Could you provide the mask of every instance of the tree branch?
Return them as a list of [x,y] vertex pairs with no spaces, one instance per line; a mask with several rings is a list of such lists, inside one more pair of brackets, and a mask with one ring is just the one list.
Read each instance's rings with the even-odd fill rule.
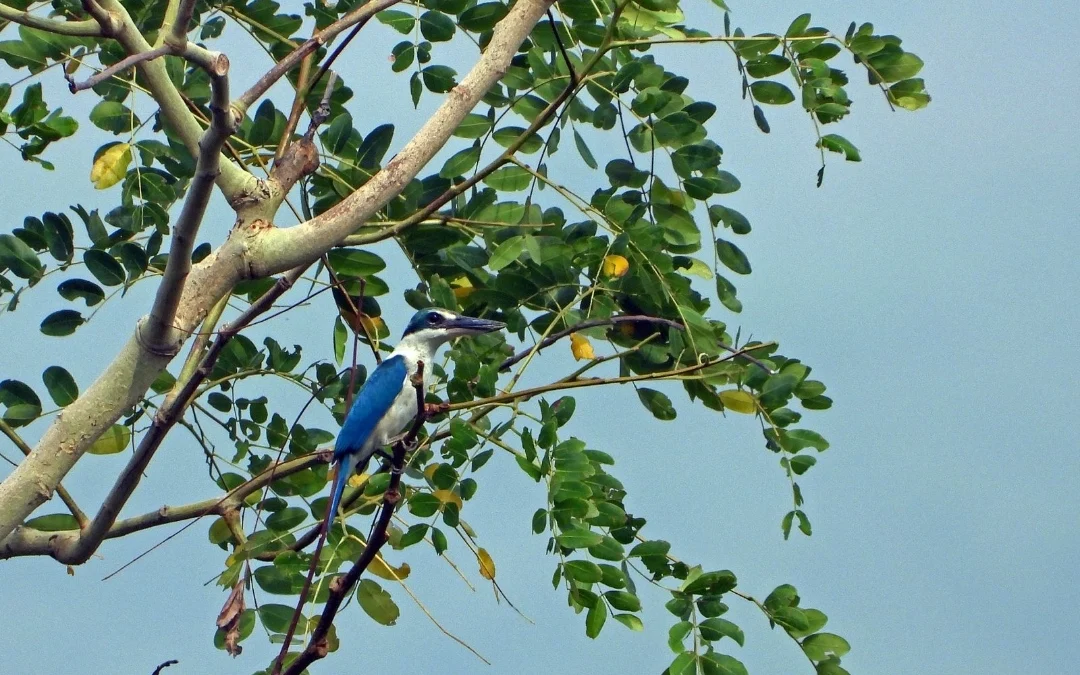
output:
[[[427,417],[423,376],[424,363],[419,361],[411,382],[416,392],[417,402],[417,412],[412,425],[403,439],[394,445],[391,463],[391,476],[378,517],[362,553],[346,575],[335,579],[330,583],[329,594],[323,611],[306,647],[288,666],[283,675],[300,675],[313,662],[325,657],[328,652],[327,635],[342,604],[387,539],[387,531],[400,495],[399,491],[406,452],[416,441],[417,436]],[[291,640],[291,636],[287,636],[282,654],[275,663],[273,673],[278,673],[283,664],[283,658]]]
[[101,27],[96,20],[92,19],[77,21],[60,21],[31,14],[26,11],[21,11],[0,3],[0,20],[10,21],[14,23],[60,35],[90,37],[99,37],[103,35]]
[[[503,361],[499,368],[500,372],[505,371],[525,358],[540,351],[568,335],[591,328],[607,325],[616,325],[622,323],[638,323],[642,322],[659,324],[685,331],[685,327],[679,322],[668,319],[643,315],[633,315],[629,316],[619,316],[597,319],[586,320],[550,335],[532,347],[517,353]],[[718,343],[721,348],[730,353],[744,359],[771,374],[773,371],[760,360],[725,343]]]
[[[137,68],[169,127],[174,130],[192,155],[198,157],[200,153],[199,144],[204,131],[188,108],[177,88],[168,75],[163,60],[157,59],[139,63]],[[97,0],[115,25],[115,29],[105,29],[105,33],[117,39],[129,55],[144,53],[153,49],[138,29],[130,15],[119,0]],[[257,191],[257,179],[235,163],[226,161],[221,163],[217,184],[232,206],[243,202]],[[175,27],[176,32],[182,30],[186,35],[186,28]]]
[[[196,371],[170,405],[159,409],[150,428],[143,437],[127,465],[118,478],[94,519],[75,537],[53,537],[50,553],[58,561],[69,564],[81,564],[88,559],[111,530],[121,509],[137,486],[146,467],[168,432],[179,418],[199,384],[207,377],[227,342],[256,317],[271,307],[274,301],[290,288],[304,270],[299,268],[278,279],[277,283],[254,303],[230,325],[223,328]],[[23,462],[8,480],[17,474],[29,462]]]
[[[89,520],[83,511],[79,508],[74,500],[64,487],[58,483],[56,490],[57,494],[68,508],[80,528],[86,527]],[[12,441],[26,457],[33,451],[18,434],[10,426],[6,421],[0,418],[0,431]]]
[[734,358],[747,357],[750,352],[776,343],[763,343],[745,346],[733,351],[729,356],[705,361],[680,368],[661,372],[606,378],[572,379],[561,380],[553,383],[515,392],[509,392],[486,398],[443,405],[445,411],[465,410],[488,405],[495,405],[525,400],[547,392],[611,384],[620,384],[671,378],[694,373]]
[[355,25],[363,26],[373,16],[378,12],[400,2],[402,0],[372,0],[342,17],[314,35],[291,52],[287,56],[277,63],[253,85],[238,98],[234,105],[239,111],[244,112],[265,94],[278,80],[295,67],[309,54],[311,54],[345,30]]
[[199,227],[203,221],[212,191],[220,171],[221,149],[240,123],[229,107],[228,58],[223,54],[206,52],[186,43],[181,47],[169,41],[165,46],[178,50],[187,58],[199,64],[210,75],[212,96],[211,103],[212,121],[199,143],[200,150],[194,176],[189,186],[181,212],[173,228],[168,260],[142,340],[150,351],[174,356],[187,336],[173,328],[176,313],[191,266],[191,255]]
[[[235,488],[224,495],[180,506],[163,506],[157,510],[115,522],[105,535],[104,539],[116,538],[163,525],[197,519],[211,514],[221,515],[230,505],[242,503],[244,499],[276,480],[289,476],[330,460],[328,452],[316,452],[268,467],[256,476]],[[19,527],[0,543],[0,560],[18,557],[41,555],[53,555],[54,551],[72,547],[80,535],[78,531],[45,532],[25,527]]]
[[444,145],[464,118],[505,72],[518,48],[551,4],[553,0],[519,0],[496,26],[489,44],[472,70],[446,97],[438,109],[397,155],[369,181],[328,211],[299,225],[270,231],[252,243],[250,265],[256,276],[272,273],[275,269],[292,267],[301,262],[310,262],[348,235],[403,189]]

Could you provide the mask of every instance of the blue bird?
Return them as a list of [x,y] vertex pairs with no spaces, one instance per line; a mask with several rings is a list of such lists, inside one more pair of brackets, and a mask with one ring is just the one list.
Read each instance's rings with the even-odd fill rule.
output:
[[430,308],[418,311],[406,327],[401,340],[390,356],[379,364],[356,395],[336,440],[333,458],[337,470],[324,534],[336,515],[345,486],[353,473],[365,469],[371,457],[411,424],[417,415],[417,395],[411,382],[418,360],[424,363],[424,388],[428,388],[432,375],[432,363],[438,347],[455,338],[492,332],[506,327],[500,322],[463,316],[447,310]]

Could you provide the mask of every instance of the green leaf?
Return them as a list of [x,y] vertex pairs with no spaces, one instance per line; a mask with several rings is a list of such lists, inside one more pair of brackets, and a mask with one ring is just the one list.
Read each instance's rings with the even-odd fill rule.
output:
[[667,675],[696,675],[697,671],[696,665],[697,661],[697,655],[693,652],[689,651],[685,651],[676,656],[667,669]]
[[131,432],[129,428],[122,425],[114,424],[101,435],[92,445],[88,451],[90,454],[101,455],[107,455],[119,453],[127,448],[131,439]]
[[24,279],[30,279],[36,277],[43,271],[43,267],[36,253],[24,242],[16,236],[9,234],[0,234],[0,267],[6,267],[17,276]]
[[721,654],[710,650],[702,656],[701,661],[702,670],[705,675],[749,675],[744,665],[735,658],[725,654]]
[[829,448],[829,442],[816,432],[805,429],[791,429],[786,431],[785,438],[795,443],[799,448],[808,447],[812,447],[820,452]]
[[795,96],[787,86],[778,82],[767,80],[750,83],[750,91],[754,99],[760,103],[774,105],[782,105],[790,103],[795,100]]
[[792,606],[781,606],[770,611],[770,617],[777,623],[786,628],[796,631],[804,630],[809,624],[807,618],[799,608]]
[[393,124],[383,124],[375,128],[364,138],[357,151],[356,162],[361,168],[372,169],[379,167],[392,141],[395,129]]
[[13,427],[24,426],[40,416],[42,408],[40,399],[30,386],[18,380],[10,379],[0,382],[0,402],[7,407],[2,418]]
[[58,262],[65,263],[71,260],[74,252],[73,232],[71,224],[67,217],[61,214],[46,212],[42,217],[45,236],[51,254]]
[[776,54],[767,54],[756,59],[749,60],[745,64],[747,74],[754,78],[766,78],[783,72],[791,66],[791,62],[786,57]]
[[603,575],[600,567],[591,561],[581,560],[570,560],[563,564],[565,576],[569,579],[583,583],[594,583],[598,582],[602,579]]
[[400,33],[405,34],[412,32],[415,21],[414,14],[396,10],[384,10],[375,15],[380,22],[391,27]]
[[667,204],[653,204],[653,211],[657,224],[664,228],[663,236],[666,242],[675,246],[684,247],[697,247],[700,243],[700,232],[689,212],[679,207]]
[[67,370],[59,366],[49,366],[42,374],[43,381],[50,396],[58,407],[64,407],[75,401],[79,395],[78,387],[74,379]]
[[382,625],[391,626],[395,624],[400,612],[390,595],[376,582],[369,579],[362,579],[359,584],[356,593],[357,600],[362,608],[369,616]]
[[641,610],[641,604],[640,599],[634,594],[628,591],[616,590],[604,592],[603,596],[614,609],[630,612],[637,612]]
[[580,156],[588,167],[594,170],[598,168],[597,163],[592,153],[583,139],[576,129],[575,129],[573,133],[576,147]]
[[78,311],[72,310],[58,310],[45,317],[40,325],[40,331],[44,334],[50,336],[64,336],[72,334],[81,325],[85,322],[82,316]]
[[724,265],[736,273],[746,275],[751,273],[751,267],[748,259],[741,249],[738,248],[735,244],[720,238],[716,239],[716,248],[719,259]]
[[735,588],[737,582],[734,574],[727,570],[716,571],[703,573],[685,585],[681,592],[693,595],[712,594],[721,594]]
[[475,5],[462,12],[458,18],[458,25],[464,30],[472,32],[482,32],[490,30],[507,14],[507,7],[500,2],[489,2]]
[[435,42],[451,41],[455,31],[455,24],[453,20],[444,13],[436,11],[427,11],[421,15],[419,20],[421,34],[428,40]]
[[802,475],[811,467],[816,464],[816,458],[809,455],[798,455],[789,459],[788,463],[792,470],[797,475]]
[[850,645],[843,637],[830,633],[818,633],[806,637],[802,642],[803,650],[812,661],[822,661],[831,656],[839,658],[847,654],[850,650]]
[[822,147],[830,151],[844,154],[847,161],[857,162],[861,161],[861,156],[857,148],[852,143],[842,136],[835,134],[828,134],[821,137],[817,143],[818,147]]
[[661,392],[649,388],[639,387],[637,393],[640,401],[657,419],[668,421],[675,419],[677,414],[669,397]]
[[339,276],[358,277],[368,277],[386,268],[386,262],[379,256],[367,250],[351,248],[333,248],[327,254],[330,265]]
[[487,266],[493,271],[497,271],[509,265],[517,260],[521,255],[524,250],[525,242],[525,237],[521,235],[516,235],[502,242],[492,253]]
[[587,549],[593,557],[604,560],[614,561],[618,562],[625,558],[625,553],[621,544],[612,537],[604,534],[600,543],[591,546]]
[[586,618],[586,636],[594,640],[599,635],[605,623],[608,614],[607,605],[602,599],[598,597],[590,608]]
[[423,82],[427,89],[435,93],[445,93],[451,90],[456,84],[456,71],[448,66],[440,65],[432,65],[424,68],[421,72]]
[[[294,608],[289,606],[280,604],[267,603],[259,605],[258,610],[259,618],[266,629],[274,633],[283,633],[287,632],[289,626],[294,612]],[[306,618],[301,617],[299,621],[299,625],[305,625]]]
[[556,542],[564,548],[573,549],[587,548],[599,544],[603,541],[603,535],[594,531],[582,528],[573,527],[565,530],[556,536]]
[[729,637],[742,646],[744,645],[744,634],[741,628],[732,622],[721,618],[710,618],[703,621],[699,624],[699,628],[702,638],[709,641],[715,641],[719,640],[723,637]]
[[521,191],[527,188],[532,181],[533,177],[531,173],[521,167],[515,166],[509,166],[498,169],[484,178],[483,182],[488,185],[497,190],[509,192]]
[[884,48],[869,58],[868,65],[873,69],[872,73],[885,82],[895,82],[906,79],[912,78],[920,72],[924,64],[922,60],[914,54],[908,52],[904,52],[898,48],[892,49]]
[[65,299],[70,301],[74,301],[78,299],[83,299],[88,307],[95,305],[103,300],[105,296],[104,291],[95,283],[87,280],[75,278],[66,280],[60,283],[57,288],[58,294]]
[[453,135],[461,138],[474,139],[482,137],[491,129],[492,123],[487,116],[474,113],[469,113],[458,126]]
[[78,530],[79,526],[74,517],[70,514],[57,513],[55,514],[48,514],[30,519],[25,522],[24,527],[40,531],[48,532],[52,532],[68,530]]
[[93,124],[101,129],[117,134],[127,133],[140,124],[139,118],[126,106],[116,101],[103,100],[96,104],[90,113],[90,119]]
[[308,515],[308,510],[298,507],[287,507],[287,508],[274,512],[267,517],[265,522],[268,529],[280,531],[288,531],[299,525],[307,519]]
[[900,81],[889,87],[889,94],[892,101],[901,107],[913,111],[926,107],[931,99],[925,88],[924,80],[920,78],[912,78]]
[[642,632],[644,629],[644,625],[640,618],[633,614],[624,614],[615,614],[613,618],[621,623],[632,631],[637,632]]
[[442,178],[452,178],[463,175],[477,164],[480,156],[480,150],[479,146],[474,146],[458,152],[457,152],[446,161],[439,173]]
[[84,254],[83,259],[87,267],[97,280],[106,286],[117,286],[123,284],[126,278],[126,274],[122,264],[105,251],[98,249],[89,249]]

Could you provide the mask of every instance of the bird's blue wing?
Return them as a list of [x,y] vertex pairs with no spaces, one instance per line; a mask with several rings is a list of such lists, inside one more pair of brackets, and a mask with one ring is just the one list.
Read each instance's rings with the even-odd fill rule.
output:
[[365,462],[368,458],[358,456],[371,436],[376,426],[389,410],[403,387],[408,372],[403,356],[396,355],[384,361],[376,368],[356,395],[335,443],[334,461],[339,464],[328,518],[332,520],[335,516],[345,485],[360,461]]

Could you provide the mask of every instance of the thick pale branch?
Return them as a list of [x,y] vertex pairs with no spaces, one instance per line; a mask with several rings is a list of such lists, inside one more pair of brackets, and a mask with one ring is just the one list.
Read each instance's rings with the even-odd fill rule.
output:
[[[168,75],[163,60],[157,59],[137,64],[138,71],[154,99],[157,103],[166,122],[177,134],[194,157],[199,155],[199,143],[204,131],[189,110],[180,93]],[[118,26],[115,30],[105,30],[110,35],[115,37],[129,55],[133,55],[151,51],[153,48],[139,31],[131,17],[119,0],[99,0],[101,6]],[[231,204],[241,203],[257,190],[257,179],[233,162],[225,161],[221,163],[217,184]]]
[[[76,503],[73,498],[62,485],[57,485],[56,490],[57,494],[68,508],[80,528],[85,527],[89,520]],[[5,420],[0,419],[0,431],[12,441],[26,457],[33,451]]]
[[98,37],[103,35],[102,30],[97,21],[92,19],[77,21],[60,21],[31,14],[25,11],[18,10],[0,3],[0,20],[7,21],[59,35],[90,37]]
[[367,183],[330,210],[297,226],[272,231],[252,243],[250,265],[257,277],[312,261],[350,234],[404,188],[443,146],[460,123],[494,84],[501,78],[518,48],[551,4],[551,0],[519,0],[494,30],[492,38],[480,59],[464,79],[451,91],[437,110],[397,155]]

